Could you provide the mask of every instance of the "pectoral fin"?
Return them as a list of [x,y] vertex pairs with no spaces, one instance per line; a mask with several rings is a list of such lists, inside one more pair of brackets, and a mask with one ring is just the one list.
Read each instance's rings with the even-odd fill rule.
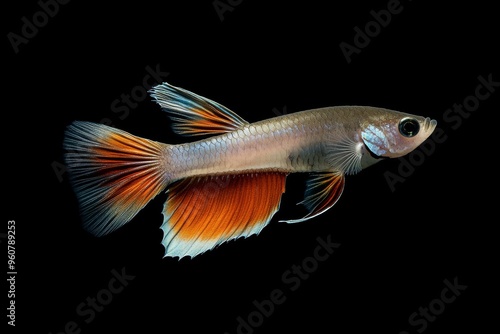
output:
[[274,214],[278,209],[285,186],[286,173],[265,173],[234,175],[195,177],[182,180],[170,187],[168,191],[169,196],[163,210],[164,220],[162,227],[164,234],[162,242],[165,248],[165,256],[177,257],[181,258],[187,256],[193,257],[213,248],[226,241],[259,233],[269,222]]
[[303,204],[310,211],[307,215],[300,219],[292,220],[286,220],[283,222],[292,223],[297,223],[305,221],[319,215],[327,210],[335,204],[340,197],[343,191],[345,180],[344,174],[339,172],[329,172],[314,175],[313,177],[308,180],[304,200],[298,204]]

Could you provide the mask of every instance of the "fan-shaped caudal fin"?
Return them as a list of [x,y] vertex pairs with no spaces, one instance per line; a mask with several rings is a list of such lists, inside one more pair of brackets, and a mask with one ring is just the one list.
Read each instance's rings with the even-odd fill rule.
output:
[[242,127],[248,123],[231,110],[216,102],[181,88],[173,86],[167,83],[162,84],[154,87],[150,90],[150,94],[155,100],[169,115],[173,123],[172,127],[175,132],[182,135],[209,135],[220,134],[236,130]]
[[264,173],[195,177],[182,180],[170,187],[168,191],[169,196],[163,211],[164,219],[162,227],[164,234],[162,242],[165,248],[165,256],[177,257],[181,258],[187,256],[193,257],[217,246],[226,241],[259,233],[269,222],[274,214],[279,208],[282,194],[285,189],[286,174],[282,173],[266,172]]
[[67,151],[65,158],[71,182],[79,201],[84,227],[93,234],[99,236],[107,234],[120,227],[129,221],[153,198],[165,188],[167,184],[165,168],[165,150],[168,145],[135,136],[120,130],[105,125],[86,122],[75,122],[68,127],[64,141],[64,146]]
[[308,180],[306,190],[305,199],[298,204],[303,204],[310,211],[307,215],[300,219],[283,221],[289,223],[299,223],[317,216],[324,212],[333,206],[340,197],[343,191],[345,180],[344,174],[337,172],[330,172],[326,173],[317,174]]

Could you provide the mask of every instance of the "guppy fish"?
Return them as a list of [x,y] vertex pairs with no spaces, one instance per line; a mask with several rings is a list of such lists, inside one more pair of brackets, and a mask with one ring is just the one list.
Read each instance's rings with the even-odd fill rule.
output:
[[151,97],[170,115],[175,133],[188,136],[211,135],[205,139],[177,145],[170,145],[135,136],[124,131],[101,124],[77,121],[68,126],[64,138],[65,158],[71,183],[79,203],[84,227],[95,236],[103,236],[126,224],[157,195],[166,191],[168,195],[163,211],[163,243],[166,257],[194,257],[229,240],[258,234],[270,221],[279,208],[281,197],[285,190],[285,181],[288,173],[305,172],[312,173],[306,184],[305,199],[301,202],[309,212],[304,218],[285,221],[289,223],[301,222],[321,214],[334,205],[341,195],[344,187],[345,175],[354,174],[384,158],[397,158],[410,152],[422,143],[435,130],[436,120],[386,109],[366,106],[342,106],[313,109],[285,115],[253,123],[249,123],[232,111],[218,103],[181,88],[164,83],[150,89]]

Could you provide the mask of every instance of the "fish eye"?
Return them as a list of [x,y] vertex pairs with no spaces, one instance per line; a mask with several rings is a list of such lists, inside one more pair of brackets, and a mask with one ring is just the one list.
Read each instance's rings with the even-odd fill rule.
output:
[[418,121],[416,119],[410,118],[404,118],[400,121],[399,126],[399,131],[403,136],[408,137],[412,137],[416,135],[419,131],[420,126]]

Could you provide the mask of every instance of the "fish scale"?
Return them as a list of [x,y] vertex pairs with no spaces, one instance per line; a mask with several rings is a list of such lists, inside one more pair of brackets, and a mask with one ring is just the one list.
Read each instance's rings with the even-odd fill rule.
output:
[[[302,172],[321,171],[327,168],[324,158],[322,140],[325,124],[321,124],[323,111],[316,110],[306,117],[299,115],[286,115],[279,119],[273,119],[248,125],[243,129],[194,142],[170,146],[166,156],[170,165],[169,172],[172,178],[178,179],[193,176],[210,174],[237,173],[243,171],[256,172],[270,170],[278,170],[291,173],[296,172]],[[296,126],[302,122],[309,121],[300,127]]]
[[105,235],[126,224],[156,196],[166,191],[168,195],[163,208],[162,243],[167,257],[194,257],[227,241],[258,234],[270,221],[279,208],[287,177],[290,173],[303,172],[312,173],[307,182],[303,204],[309,212],[304,218],[284,220],[288,223],[298,223],[314,218],[332,207],[341,196],[345,183],[345,175],[354,174],[386,158],[396,158],[409,153],[430,136],[437,122],[424,117],[381,108],[366,106],[339,106],[308,110],[276,117],[250,124],[225,106],[184,89],[164,83],[151,89],[151,95],[171,118],[174,132],[186,136],[210,136],[204,139],[175,145],[153,141],[101,124],[76,121],[69,126],[65,134],[64,147],[67,151],[65,158],[70,179],[78,200],[84,226],[89,232],[97,236]]

